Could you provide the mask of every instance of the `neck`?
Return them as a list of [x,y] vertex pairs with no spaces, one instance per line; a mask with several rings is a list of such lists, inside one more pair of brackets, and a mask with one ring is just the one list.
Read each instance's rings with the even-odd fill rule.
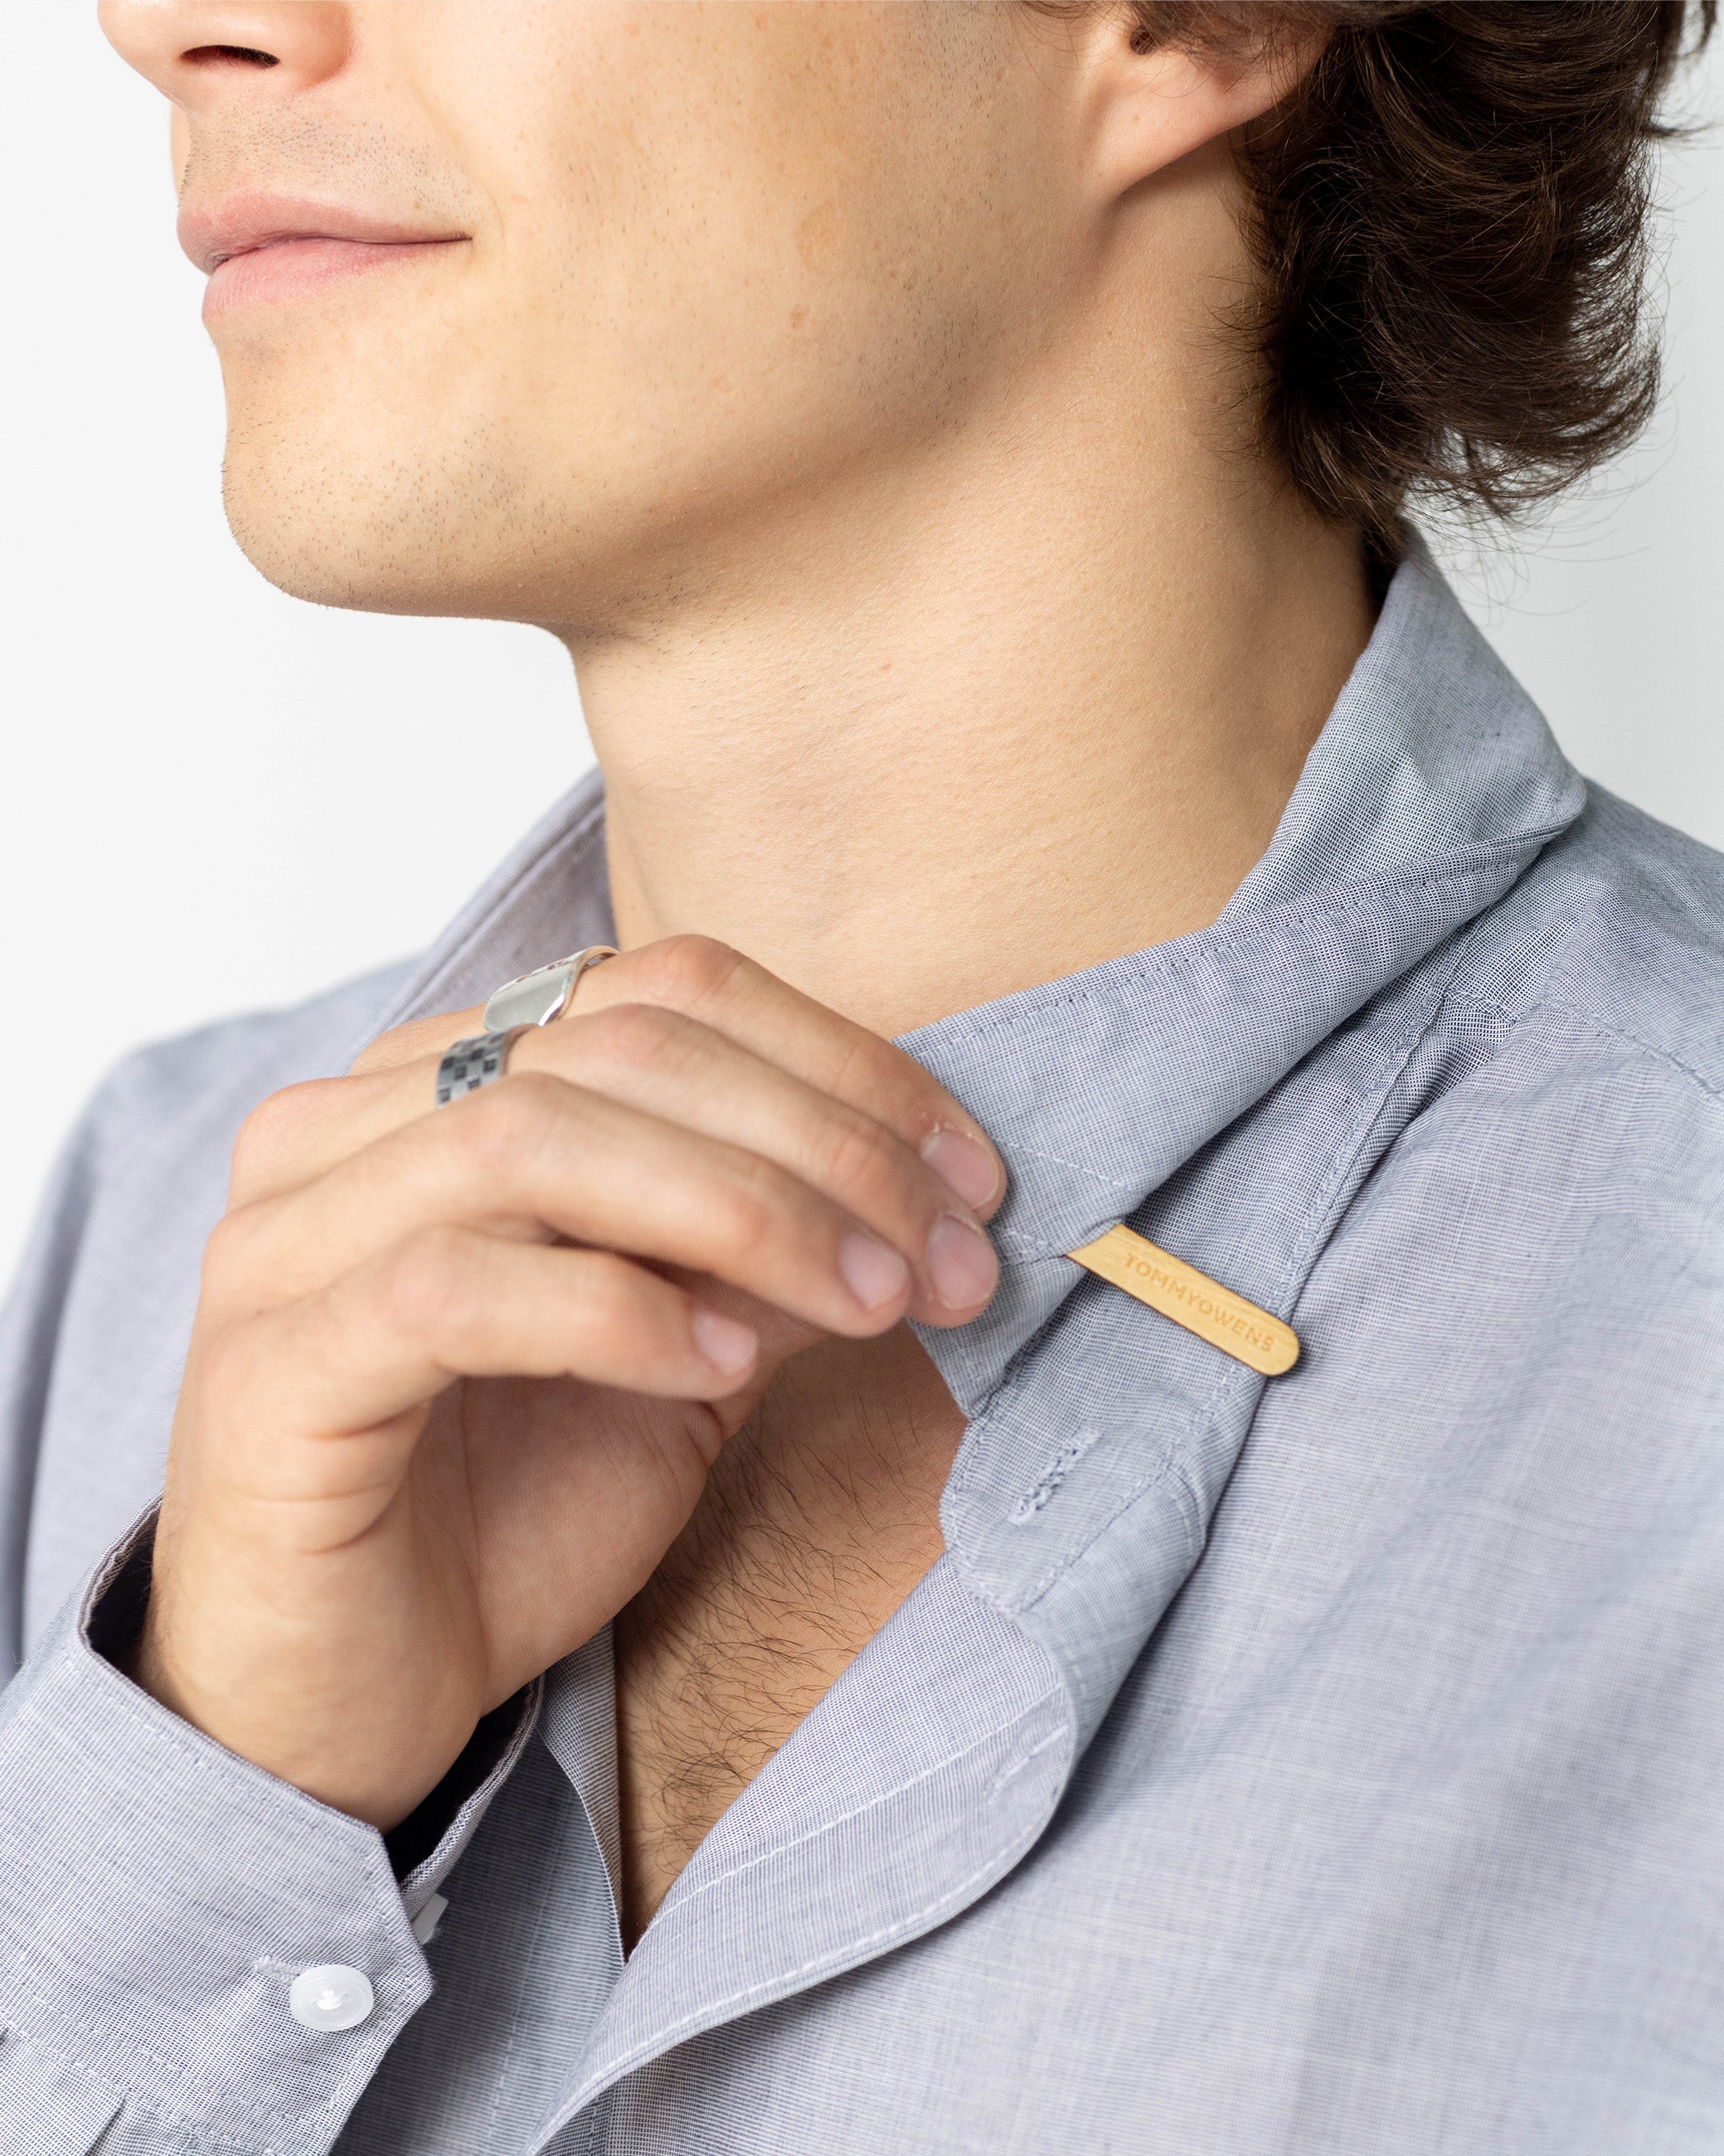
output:
[[1080,399],[1065,425],[975,427],[907,467],[828,489],[812,509],[787,512],[644,631],[571,638],[588,722],[607,781],[613,888],[623,945],[692,931],[726,941],[813,996],[888,1035],[1209,924],[1265,848],[1321,724],[1370,633],[1372,608],[1357,541],[1323,524],[1248,455],[1204,443],[1205,416],[1144,388],[1101,415]]

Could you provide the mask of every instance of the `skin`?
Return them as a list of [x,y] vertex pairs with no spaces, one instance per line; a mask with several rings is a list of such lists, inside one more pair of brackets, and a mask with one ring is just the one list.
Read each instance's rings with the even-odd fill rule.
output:
[[572,1016],[521,1043],[505,1083],[433,1115],[435,1056],[478,1019],[456,1013],[380,1042],[354,1075],[264,1103],[240,1142],[229,1215],[214,1238],[175,1432],[139,1681],[215,1738],[334,1805],[387,1827],[437,1784],[481,1712],[617,1616],[627,1938],[639,1936],[691,1849],[940,1553],[937,1501],[963,1422],[902,1319],[960,1324],[986,1305],[996,1274],[983,1236],[1004,1178],[985,1133],[888,1040],[906,1029],[1208,924],[1262,851],[1372,621],[1358,543],[1304,506],[1260,447],[1256,362],[1229,323],[1255,289],[1233,144],[1314,57],[1310,45],[1137,52],[1123,14],[940,0],[104,0],[109,37],[173,101],[182,206],[194,228],[239,190],[277,190],[392,218],[433,244],[312,295],[230,307],[210,318],[229,403],[227,504],[241,544],[286,590],[335,605],[523,619],[566,641],[606,782],[620,957],[585,978]]

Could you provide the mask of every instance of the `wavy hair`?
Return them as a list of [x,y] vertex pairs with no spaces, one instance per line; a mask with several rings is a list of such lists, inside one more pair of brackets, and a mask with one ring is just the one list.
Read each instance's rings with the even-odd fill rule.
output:
[[1619,450],[1644,424],[1658,396],[1658,340],[1645,304],[1654,146],[1670,133],[1659,107],[1679,59],[1711,33],[1717,0],[1129,0],[1140,50],[1166,42],[1212,47],[1326,31],[1318,59],[1295,90],[1242,139],[1263,300],[1243,329],[1268,362],[1265,421],[1270,444],[1306,496],[1326,516],[1356,525],[1383,553],[1393,552],[1398,518],[1419,496],[1506,517],[1555,493]]

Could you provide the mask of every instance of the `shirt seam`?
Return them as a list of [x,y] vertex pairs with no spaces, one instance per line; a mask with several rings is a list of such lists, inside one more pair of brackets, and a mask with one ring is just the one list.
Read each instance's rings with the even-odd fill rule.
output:
[[1724,1106],[1724,1088],[1673,1051],[1657,1045],[1628,1028],[1616,1025],[1584,1007],[1544,997],[1530,1004],[1520,1004],[1476,990],[1455,988],[1446,999],[1452,1003],[1463,1003],[1508,1020],[1517,1028],[1542,1018],[1560,1017],[1598,1039],[1617,1042],[1636,1050],[1652,1060],[1665,1065],[1687,1079],[1712,1105]]
[[1054,1681],[1002,1727],[993,1729],[863,1804],[820,1821],[817,1825],[789,1840],[774,1843],[769,1849],[698,1887],[664,1912],[666,1920],[680,1916],[706,1895],[875,1810],[940,1775],[1017,1727],[1064,1691],[1063,1681],[1057,1674]]
[[[101,1686],[114,1707],[131,1725],[172,1749],[181,1763],[203,1779],[226,1779],[238,1768],[237,1779],[250,1789],[254,1776],[282,1792],[296,1814],[303,1805],[318,1826],[332,1835],[363,1865],[372,1884],[380,1888],[387,1881],[384,1903],[400,1901],[399,1885],[381,1855],[382,1841],[376,1830],[336,1811],[234,1754],[223,1752],[219,1758],[206,1758],[197,1734],[179,1724],[168,1710],[151,1701],[153,1712],[141,1703],[148,1695],[129,1696],[137,1689],[90,1645],[80,1626],[74,1652],[90,1663],[84,1681]],[[59,1725],[33,1695],[20,1702],[19,1715],[58,1736]]]
[[[142,2112],[180,2133],[189,2134],[203,2145],[242,2150],[249,2156],[290,2156],[278,2145],[206,2125],[119,2080],[109,2068],[91,2065],[49,2038],[13,2022],[4,2024],[6,2041],[30,2047],[119,2099],[122,2112]],[[269,2126],[320,2132],[328,2118],[340,2116],[339,2095],[314,2111],[295,2114],[238,2101]],[[138,2046],[135,2056],[179,2073],[199,2093],[226,2101],[180,2066]],[[54,2018],[69,2027],[95,2033],[85,2022],[57,2015]],[[23,1988],[41,2004],[47,2005],[26,1981]]]
[[[1478,848],[1448,863],[1414,873],[1389,872],[1374,877],[1342,901],[1331,893],[1315,895],[1229,920],[1224,916],[1208,927],[1136,952],[1140,978],[1155,972],[1179,978],[1193,971],[1215,947],[1258,939],[1268,930],[1284,926],[1301,926],[1315,917],[1342,922],[1364,912],[1379,916],[1393,900],[1476,876],[1506,858],[1542,849],[1573,824],[1572,818],[1553,826],[1535,829]],[[1104,1000],[1116,1005],[1120,1000],[1116,983],[1110,982],[1106,988],[1098,984],[1068,989],[1060,999],[1067,1009]],[[1021,1024],[1021,1013],[1003,1009],[984,1023],[968,1026],[962,1037],[974,1044]]]

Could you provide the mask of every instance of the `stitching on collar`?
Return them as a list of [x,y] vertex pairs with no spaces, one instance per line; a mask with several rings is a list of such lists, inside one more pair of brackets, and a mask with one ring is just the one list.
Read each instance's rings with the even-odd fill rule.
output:
[[[1218,947],[1265,939],[1265,932],[1284,927],[1302,927],[1315,920],[1341,922],[1363,912],[1377,912],[1425,891],[1482,875],[1506,857],[1542,848],[1569,826],[1566,823],[1478,848],[1439,866],[1380,875],[1362,883],[1343,901],[1335,893],[1319,894],[1229,921],[1224,915],[1208,927],[1105,963],[1094,973],[1134,964],[1133,984],[1158,973],[1176,978],[1190,973]],[[1057,998],[1048,990],[1029,989],[1003,999],[1003,1007],[986,1016],[959,1013],[901,1038],[914,1044],[949,1025],[967,1042],[980,1042],[1021,1021],[1020,998],[1046,994],[1048,1005],[1061,1002],[1069,1009],[1116,998],[1115,980],[1070,987]]]

